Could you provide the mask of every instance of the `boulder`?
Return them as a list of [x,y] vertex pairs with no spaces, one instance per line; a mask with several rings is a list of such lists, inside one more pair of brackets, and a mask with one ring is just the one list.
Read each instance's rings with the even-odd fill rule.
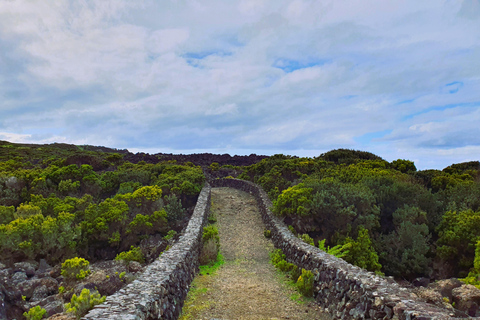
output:
[[15,285],[19,284],[19,283],[27,280],[28,278],[25,272],[18,272],[14,273],[10,280],[13,285]]
[[34,290],[30,300],[31,302],[34,301],[40,301],[48,297],[48,290],[46,286],[44,285],[38,285]]
[[123,287],[124,283],[119,276],[120,273],[116,274],[110,270],[99,270],[95,272],[87,278],[85,280],[86,283],[81,284],[81,287],[77,286],[75,289],[75,293],[80,293],[84,286],[86,289],[96,288],[101,295],[111,295]]
[[143,269],[142,265],[139,262],[135,261],[131,261],[128,266],[128,268],[131,273],[134,273],[141,272]]
[[45,286],[47,289],[48,296],[49,295],[57,294],[58,292],[59,284],[57,280],[51,277],[45,277],[40,279],[39,278],[40,285]]
[[45,272],[50,269],[52,268],[46,261],[45,259],[40,259],[40,261],[38,269],[39,272]]
[[6,305],[5,299],[5,295],[3,292],[3,287],[0,283],[0,320],[7,320]]
[[29,262],[19,262],[14,264],[14,272],[25,272],[25,274],[29,277],[33,277],[35,274],[35,272],[37,265],[33,263]]
[[49,320],[76,320],[76,317],[74,315],[66,313],[57,313],[59,314],[55,314],[47,318]]
[[35,279],[33,280],[26,280],[21,282],[16,285],[17,289],[20,291],[21,295],[26,297],[27,300],[31,298],[33,295],[34,290],[40,285],[40,281],[39,279]]
[[452,300],[452,290],[459,287],[463,285],[463,282],[462,282],[455,278],[451,278],[451,279],[440,280],[433,283],[429,284],[428,288],[432,289],[439,292],[442,297],[447,297],[451,302]]
[[64,309],[64,305],[62,300],[57,299],[49,303],[42,307],[47,311],[46,317],[50,317],[56,314],[62,313]]
[[50,272],[50,276],[53,278],[59,278],[61,275],[61,265],[57,265],[53,267]]
[[456,308],[466,313],[470,316],[479,316],[480,294],[480,290],[474,286],[469,284],[465,284],[452,290],[453,300]]

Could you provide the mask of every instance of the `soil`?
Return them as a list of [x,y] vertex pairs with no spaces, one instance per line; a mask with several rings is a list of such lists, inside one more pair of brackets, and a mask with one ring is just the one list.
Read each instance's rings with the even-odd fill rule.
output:
[[269,254],[274,248],[272,242],[264,237],[264,225],[254,197],[247,193],[229,188],[214,188],[212,192],[212,210],[216,215],[220,238],[220,251],[224,257],[225,263],[215,272],[209,275],[200,275],[196,277],[184,306],[181,319],[206,319],[210,320],[227,319],[301,319],[309,320],[322,319],[330,319],[329,315],[320,308],[313,300],[301,297],[291,284],[288,284],[285,275],[278,271],[270,262]]

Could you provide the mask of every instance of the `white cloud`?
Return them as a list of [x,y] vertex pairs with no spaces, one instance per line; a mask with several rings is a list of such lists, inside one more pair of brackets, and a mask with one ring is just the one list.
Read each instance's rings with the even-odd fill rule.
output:
[[[379,0],[319,1],[299,0],[263,1],[148,1],[37,1],[18,0],[0,2],[0,99],[0,130],[7,139],[79,141],[116,147],[182,150],[205,148],[209,150],[296,150],[300,153],[318,152],[337,147],[364,148],[385,152],[386,158],[403,152],[406,156],[434,166],[445,159],[469,159],[474,156],[480,133],[477,127],[480,77],[480,25],[478,1],[383,1]],[[367,140],[366,134],[390,131],[384,138]],[[462,149],[457,158],[443,151]],[[34,134],[39,127],[43,135]],[[429,163],[430,156],[438,159]]]

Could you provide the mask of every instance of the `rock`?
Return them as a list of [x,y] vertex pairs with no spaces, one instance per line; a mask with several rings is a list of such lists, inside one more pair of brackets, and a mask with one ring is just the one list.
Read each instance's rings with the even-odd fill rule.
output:
[[14,272],[25,272],[28,277],[33,277],[35,274],[36,265],[32,263],[28,262],[20,262],[14,264]]
[[447,297],[451,302],[452,300],[452,290],[459,287],[463,285],[463,282],[462,282],[455,278],[451,278],[451,279],[440,280],[433,283],[429,284],[428,288],[430,288],[434,290],[439,292],[442,297]]
[[44,285],[39,285],[41,286],[37,286],[34,290],[30,300],[32,302],[36,301],[40,301],[48,297],[48,290],[46,286]]
[[160,253],[164,251],[166,248],[168,243],[163,238],[161,235],[155,235],[145,239],[143,239],[140,244],[140,248],[145,257],[147,263],[153,262],[153,261],[159,257]]
[[61,276],[61,265],[58,265],[54,266],[50,272],[50,276],[53,278],[57,278]]
[[1,263],[0,264],[0,270],[6,269],[7,267],[5,264]]
[[42,307],[47,311],[47,317],[50,317],[56,314],[62,313],[64,309],[64,305],[62,300],[57,299],[49,303]]
[[475,316],[478,314],[480,302],[480,290],[474,286],[469,284],[465,284],[461,286],[452,290],[453,300],[455,303],[455,307],[460,310],[465,312],[471,316]]
[[431,289],[423,287],[419,287],[414,290],[414,291],[417,295],[417,296],[428,303],[435,304],[435,305],[443,307],[444,305],[443,297],[442,296],[438,291]]
[[0,270],[0,282],[4,282],[8,279],[9,279],[11,275],[13,272],[13,270],[9,268],[5,269]]
[[5,296],[2,289],[4,288],[2,287],[4,286],[0,285],[0,320],[7,320],[6,305],[5,300]]
[[17,288],[20,292],[22,296],[25,296],[27,300],[31,298],[33,295],[34,290],[40,285],[40,281],[39,279],[35,279],[33,280],[26,280],[21,282],[17,284]]
[[57,314],[54,314],[54,315],[47,318],[47,319],[52,320],[76,320],[76,317],[74,315],[65,313],[61,313]]
[[142,265],[139,262],[135,261],[131,261],[128,266],[129,271],[133,273],[141,272],[143,269]]
[[15,272],[11,278],[11,281],[13,285],[15,285],[19,284],[19,283],[27,280],[28,278],[25,272]]
[[101,270],[97,271],[85,279],[86,283],[82,284],[84,286],[82,287],[77,286],[75,289],[75,293],[79,294],[84,287],[88,289],[92,288],[97,290],[102,295],[110,295],[114,293],[123,287],[124,283],[119,277],[120,273],[116,274],[111,269],[107,270]]
[[46,261],[45,259],[40,259],[40,261],[39,266],[37,271],[40,272],[46,272],[47,270],[52,268]]
[[40,280],[40,285],[46,286],[48,294],[48,295],[57,294],[58,292],[59,283],[58,282],[56,279],[49,277],[45,277],[38,280]]
[[430,282],[430,278],[420,277],[415,279],[414,279],[412,283],[415,287],[427,287]]

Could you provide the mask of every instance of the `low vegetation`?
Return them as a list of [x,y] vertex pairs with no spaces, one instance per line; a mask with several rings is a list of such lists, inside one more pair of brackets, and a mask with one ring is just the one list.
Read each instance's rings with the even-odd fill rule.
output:
[[282,217],[294,234],[298,234],[307,243],[320,245],[324,250],[329,248],[344,259],[369,270],[410,280],[420,276],[437,278],[459,277],[472,280],[477,271],[474,266],[476,244],[480,239],[480,162],[470,162],[452,165],[442,170],[431,170],[417,171],[413,162],[401,159],[388,162],[371,153],[342,149],[330,151],[315,158],[299,158],[281,155],[276,155],[244,168],[239,178],[261,184],[272,200],[274,213]]

